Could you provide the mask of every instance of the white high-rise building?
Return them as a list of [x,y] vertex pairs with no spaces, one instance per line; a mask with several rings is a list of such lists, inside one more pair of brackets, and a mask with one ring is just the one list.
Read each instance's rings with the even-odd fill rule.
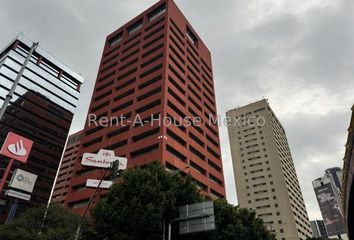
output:
[[272,110],[269,105],[267,100],[264,99],[239,108],[234,109],[227,112],[227,116],[231,123],[228,128],[238,199],[239,206],[253,209],[257,212],[258,216],[262,218],[270,230],[274,232],[278,240],[304,240],[312,236],[312,231],[293,162],[286,135],[284,129]]

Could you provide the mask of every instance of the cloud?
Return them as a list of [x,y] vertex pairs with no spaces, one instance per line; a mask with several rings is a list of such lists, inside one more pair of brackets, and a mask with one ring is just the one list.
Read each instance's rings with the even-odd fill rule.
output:
[[[177,4],[195,28],[212,53],[218,112],[223,114],[230,109],[263,98],[268,98],[272,107],[285,128],[310,218],[321,217],[318,208],[311,184],[312,180],[321,176],[327,167],[341,166],[347,127],[349,122],[349,111],[353,101],[354,77],[354,30],[351,25],[354,21],[352,0],[318,0],[296,1],[270,0],[226,0],[222,1],[204,0],[176,0]],[[43,47],[85,77],[86,81],[82,89],[81,99],[71,132],[83,127],[106,36],[157,1],[153,0],[143,1],[138,0],[126,1],[109,0],[105,1],[66,0],[58,1],[34,0],[35,1],[2,0],[0,4],[0,27],[2,31],[0,46],[4,46],[17,34],[22,31],[34,40],[39,41]],[[237,203],[227,131],[226,127],[221,127],[221,140],[228,200],[233,203]]]
[[[353,8],[349,1],[277,1],[236,1],[224,5],[225,12],[220,18],[219,7],[207,6],[211,9],[217,9],[214,15],[209,12],[208,21],[198,25],[200,32],[207,33],[205,41],[213,54],[214,72],[218,110],[221,114],[232,108],[246,104],[264,97],[269,99],[271,106],[285,127],[306,204],[310,218],[320,218],[320,214],[311,183],[315,179],[323,175],[325,169],[334,166],[342,166],[342,160],[347,127],[349,122],[350,108],[353,102],[354,81],[352,79],[354,75],[353,38],[354,30],[349,26],[353,19]],[[232,177],[232,166],[227,131],[223,126],[221,132],[221,139],[228,199],[236,202],[234,183]],[[195,13],[195,9],[189,7],[189,3],[181,2],[183,12],[197,20],[204,17]],[[209,35],[209,29],[214,29]]]

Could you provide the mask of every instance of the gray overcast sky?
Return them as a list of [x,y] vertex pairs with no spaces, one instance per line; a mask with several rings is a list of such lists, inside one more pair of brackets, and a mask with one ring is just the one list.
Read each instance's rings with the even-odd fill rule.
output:
[[[310,181],[321,176],[326,168],[336,166],[341,167],[350,115],[350,108],[353,103],[354,83],[354,27],[354,0],[225,0],[221,1],[209,0],[176,0],[177,4],[192,24],[212,53],[218,112],[223,115],[227,110],[263,98],[268,98],[273,109],[285,128],[310,218],[321,218],[321,217]],[[59,1],[43,0],[22,1],[18,0],[0,0],[0,49],[22,31],[34,41],[39,41],[42,47],[85,77],[86,82],[83,88],[80,103],[71,132],[76,131],[83,127],[105,39],[107,35],[156,2],[156,0],[94,0],[63,0]],[[237,203],[226,127],[221,127],[221,138],[228,200],[232,203]]]

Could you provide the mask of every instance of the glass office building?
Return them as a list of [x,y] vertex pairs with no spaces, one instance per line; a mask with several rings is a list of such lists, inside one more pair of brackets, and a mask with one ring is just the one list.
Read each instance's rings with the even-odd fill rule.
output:
[[[10,213],[19,212],[27,207],[48,201],[66,141],[73,116],[79,97],[80,87],[84,79],[38,46],[31,55],[30,50],[34,43],[21,34],[0,52],[0,107],[6,110],[4,114],[0,119],[0,146],[4,141],[7,134],[10,130],[35,142],[26,164],[15,162],[8,177],[4,190],[0,194],[0,222],[4,222]],[[13,171],[18,168],[38,175],[30,201],[11,198],[5,195]],[[9,104],[4,104],[5,98],[9,95],[10,89],[14,87],[15,80],[24,64],[25,68],[12,97]],[[0,177],[2,178],[9,159],[0,155]],[[25,59],[30,56],[27,65]]]

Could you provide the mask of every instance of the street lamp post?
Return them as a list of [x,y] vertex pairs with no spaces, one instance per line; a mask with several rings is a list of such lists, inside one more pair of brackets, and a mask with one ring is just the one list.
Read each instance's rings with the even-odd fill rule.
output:
[[[183,168],[174,170],[171,174],[172,177],[178,174],[184,170],[190,167],[190,165],[187,165]],[[166,238],[166,217],[164,217],[163,222],[163,240],[167,239]],[[170,240],[171,238],[171,223],[169,223],[168,226],[168,239]]]
[[[184,170],[190,167],[190,165],[187,165],[183,168],[177,169],[171,172],[171,175],[172,177],[178,174]],[[166,240],[166,217],[164,217],[163,222],[163,240]],[[171,239],[171,223],[169,223],[168,226],[168,239]],[[168,138],[167,136],[163,135],[159,135],[158,138],[158,140],[167,140]]]

